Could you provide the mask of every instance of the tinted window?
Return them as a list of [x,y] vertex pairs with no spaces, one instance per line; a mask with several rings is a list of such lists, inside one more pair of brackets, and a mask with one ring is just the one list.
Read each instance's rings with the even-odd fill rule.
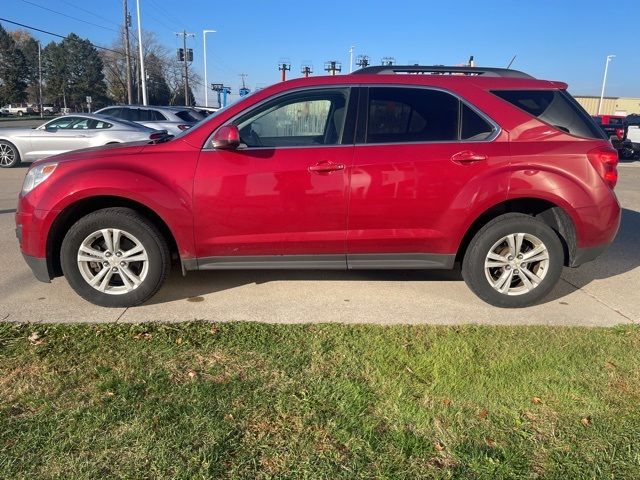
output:
[[108,115],[116,118],[120,118],[121,116],[122,109],[120,108],[110,108],[103,110],[99,113],[103,115]]
[[461,140],[472,141],[479,141],[488,139],[493,133],[494,129],[491,124],[490,124],[475,111],[465,104],[462,104],[461,119]]
[[604,134],[578,103],[564,90],[514,90],[510,91],[493,91],[494,94],[544,122],[573,135],[589,138],[605,138]]
[[51,122],[47,124],[47,128],[52,128],[65,129],[70,128],[73,124],[81,119],[78,117],[64,116]]
[[458,118],[459,100],[450,94],[434,90],[406,88],[377,88],[369,88],[369,105],[367,135],[367,143],[387,143],[433,141],[456,141],[458,137]]
[[181,111],[175,112],[176,116],[182,120],[186,122],[197,122],[204,118],[203,116],[198,113],[194,111],[186,110]]
[[140,121],[142,122],[149,121],[153,121],[155,120],[155,116],[153,111],[152,110],[144,109],[138,109],[137,112],[137,117],[136,121]]
[[327,145],[340,143],[345,116],[347,100],[347,90],[331,90],[329,91],[317,91],[294,94],[262,107],[256,112],[251,112],[248,117],[241,118],[237,123],[240,130],[242,143],[250,147],[263,146],[267,147],[288,146]]
[[160,111],[154,110],[149,110],[151,119],[153,121],[162,121],[166,120],[166,118]]

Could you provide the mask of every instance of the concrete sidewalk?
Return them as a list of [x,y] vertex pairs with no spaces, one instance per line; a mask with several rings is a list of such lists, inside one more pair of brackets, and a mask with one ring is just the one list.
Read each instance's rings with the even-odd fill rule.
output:
[[468,290],[457,271],[369,271],[347,272],[323,271],[243,271],[191,272],[185,279],[176,270],[158,295],[145,305],[127,309],[109,309],[93,306],[76,295],[62,277],[44,285],[35,280],[21,257],[14,234],[14,220],[12,212],[25,169],[0,170],[0,212],[0,237],[0,320],[20,322],[120,322],[205,320],[210,321],[251,321],[288,323],[327,322],[395,324],[400,323],[423,323],[440,324],[477,323],[501,325],[571,325],[604,326],[640,321],[640,162],[620,166],[620,180],[617,191],[624,209],[622,227],[615,244],[599,259],[578,269],[565,269],[561,281],[549,297],[538,306],[517,310],[496,309],[484,303]]

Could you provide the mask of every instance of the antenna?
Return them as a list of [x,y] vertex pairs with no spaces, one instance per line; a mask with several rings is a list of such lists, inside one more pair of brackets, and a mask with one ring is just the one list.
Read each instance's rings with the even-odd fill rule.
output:
[[508,64],[506,68],[509,69],[510,69],[511,66],[515,60],[517,56],[518,55],[514,55],[511,60]]

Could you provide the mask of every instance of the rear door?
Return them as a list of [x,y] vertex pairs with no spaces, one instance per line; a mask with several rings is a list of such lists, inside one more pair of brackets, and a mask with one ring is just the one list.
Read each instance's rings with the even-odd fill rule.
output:
[[[452,266],[458,239],[451,238],[466,218],[473,203],[482,201],[482,178],[485,171],[508,165],[509,157],[506,135],[501,135],[498,126],[482,113],[450,93],[432,88],[396,86],[371,86],[361,103],[353,166],[351,170],[348,235],[347,239],[349,268],[403,267],[448,268]],[[485,195],[490,195],[491,191],[504,190],[505,198],[508,185],[504,184],[487,184]]]

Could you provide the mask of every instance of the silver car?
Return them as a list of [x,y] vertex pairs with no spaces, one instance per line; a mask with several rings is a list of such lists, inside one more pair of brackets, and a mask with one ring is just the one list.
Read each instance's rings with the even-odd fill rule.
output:
[[163,130],[155,130],[138,124],[101,115],[89,114],[74,114],[56,118],[34,129],[16,128],[0,128],[0,168],[16,167],[22,161],[32,161],[73,150],[118,143],[147,140],[155,140],[166,136],[167,132]]
[[156,106],[123,105],[125,106],[119,106],[107,107],[97,111],[96,113],[135,122],[148,127],[167,130],[171,135],[176,135],[194,125],[205,117],[191,107],[180,107],[170,106],[166,107]]

